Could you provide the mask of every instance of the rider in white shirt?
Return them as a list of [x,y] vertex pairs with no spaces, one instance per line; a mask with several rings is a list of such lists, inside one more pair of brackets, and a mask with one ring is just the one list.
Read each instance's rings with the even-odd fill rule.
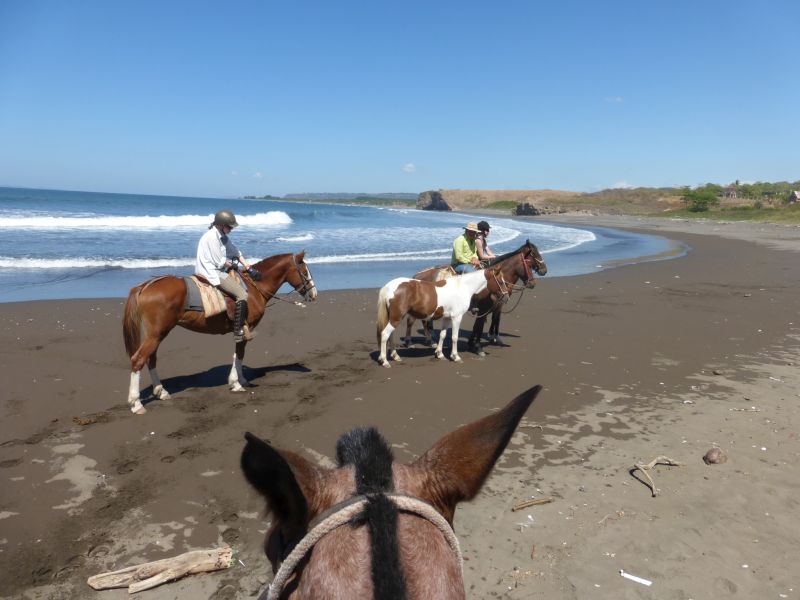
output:
[[229,237],[230,232],[239,225],[233,213],[228,210],[220,210],[215,214],[214,221],[198,243],[195,272],[223,292],[235,299],[234,341],[239,342],[245,339],[253,339],[247,324],[247,292],[236,277],[228,273],[236,267],[235,262],[241,264],[255,280],[260,279],[260,274],[247,263],[242,254]]

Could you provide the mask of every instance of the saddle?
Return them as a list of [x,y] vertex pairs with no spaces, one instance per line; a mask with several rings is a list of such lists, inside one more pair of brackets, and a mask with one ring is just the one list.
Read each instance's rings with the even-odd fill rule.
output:
[[235,308],[235,302],[233,298],[222,292],[216,287],[209,283],[204,277],[196,275],[184,278],[187,289],[187,295],[184,310],[197,311],[203,312],[206,318],[225,312],[230,320],[234,320]]

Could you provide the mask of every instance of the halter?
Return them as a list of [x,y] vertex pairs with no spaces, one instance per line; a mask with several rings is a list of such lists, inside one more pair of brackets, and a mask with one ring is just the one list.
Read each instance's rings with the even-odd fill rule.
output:
[[[278,600],[285,584],[302,559],[321,538],[343,524],[349,523],[360,515],[363,509],[373,495],[359,495],[334,505],[311,522],[309,531],[300,541],[282,563],[272,582],[259,596],[257,600]],[[441,531],[459,563],[459,569],[463,572],[463,559],[458,540],[450,524],[430,503],[414,497],[391,493],[384,495],[401,511],[418,515],[435,525]]]

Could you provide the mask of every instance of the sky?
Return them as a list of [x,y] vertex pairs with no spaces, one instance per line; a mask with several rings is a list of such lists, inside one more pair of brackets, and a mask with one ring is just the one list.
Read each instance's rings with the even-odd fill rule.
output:
[[612,187],[665,186],[800,179],[800,3],[796,0],[475,1],[252,1],[0,0],[0,186],[213,197],[321,192],[416,193],[433,189],[552,189],[591,191]]

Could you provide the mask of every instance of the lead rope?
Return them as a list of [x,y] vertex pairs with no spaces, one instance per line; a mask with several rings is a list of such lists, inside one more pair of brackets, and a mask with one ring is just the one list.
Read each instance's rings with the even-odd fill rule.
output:
[[[344,524],[348,523],[358,516],[368,501],[367,497],[361,496],[360,499],[352,499],[346,502],[344,507],[338,510],[320,522],[310,531],[301,540],[282,563],[272,582],[259,596],[258,600],[278,600],[285,584],[299,563],[313,546],[328,533]],[[463,558],[458,540],[452,528],[445,518],[430,504],[416,498],[399,494],[386,494],[387,498],[393,502],[399,510],[416,514],[424,518],[435,525],[443,533],[449,546],[458,559],[459,569],[463,574]]]

